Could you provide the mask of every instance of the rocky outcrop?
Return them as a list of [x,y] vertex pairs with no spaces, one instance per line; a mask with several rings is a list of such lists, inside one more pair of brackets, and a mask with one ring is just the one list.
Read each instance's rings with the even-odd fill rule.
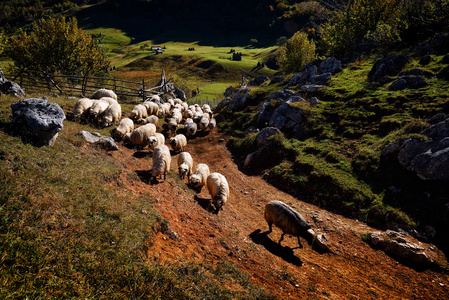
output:
[[85,131],[81,131],[76,134],[84,138],[87,142],[98,145],[103,148],[107,150],[117,150],[119,149],[112,137],[107,137],[103,136],[96,132],[90,133],[92,132]]
[[401,76],[389,86],[389,90],[394,91],[402,90],[407,89],[417,89],[422,88],[427,86],[427,83],[423,77],[422,76],[404,75],[406,76]]
[[265,82],[270,80],[268,76],[265,75],[261,75],[255,78],[255,79],[250,81],[248,84],[248,85],[253,86],[259,86]]
[[279,130],[292,137],[298,139],[302,139],[304,135],[303,118],[303,110],[293,106],[287,102],[282,104],[275,110],[268,123],[269,126],[278,128]]
[[248,98],[250,95],[250,89],[246,88],[235,92],[232,98],[232,100],[229,104],[228,109],[234,112],[242,109],[246,106]]
[[402,141],[396,141],[385,148],[381,156],[381,161],[387,157],[395,157],[401,166],[408,170],[413,172],[422,179],[427,180],[449,180],[449,116],[444,114],[438,114],[428,120],[430,126],[421,133],[429,138],[426,140],[413,138]]
[[382,250],[388,254],[406,262],[430,265],[434,263],[432,258],[433,254],[431,248],[424,245],[417,241],[413,241],[413,238],[404,234],[394,231],[389,230],[385,232],[377,232],[371,233],[368,242],[374,247]]
[[378,82],[386,76],[395,76],[399,74],[405,66],[410,60],[410,57],[403,55],[389,55],[379,60],[375,63],[373,67],[368,74],[368,78],[370,82]]
[[[322,60],[317,60],[305,66],[303,71],[294,75],[287,86],[292,86],[296,85],[300,88],[310,91],[315,91],[324,86],[328,84],[331,79],[332,75],[340,71],[341,71],[341,61],[340,61],[333,57]],[[312,84],[313,89],[309,88]]]
[[63,127],[63,121],[65,118],[65,114],[59,105],[55,103],[47,103],[47,99],[31,98],[30,99],[22,100],[11,105],[12,113],[12,121],[18,134],[38,146],[53,146],[58,135],[59,131],[61,131]]
[[4,74],[0,68],[0,96],[3,92],[3,94],[12,95],[16,97],[20,97],[21,98],[25,96],[25,92],[24,91],[17,83],[7,80],[4,76]]

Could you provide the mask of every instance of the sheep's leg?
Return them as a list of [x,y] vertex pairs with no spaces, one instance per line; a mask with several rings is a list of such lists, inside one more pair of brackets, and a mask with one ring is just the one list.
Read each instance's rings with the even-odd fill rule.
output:
[[273,232],[272,231],[272,223],[268,223],[269,229],[269,233]]
[[166,180],[166,172],[163,173],[164,177],[164,180]]
[[303,245],[301,244],[299,236],[297,238],[298,240],[299,248],[303,248]]
[[283,240],[285,234],[284,232],[281,236],[281,237],[278,243],[280,245],[282,240]]

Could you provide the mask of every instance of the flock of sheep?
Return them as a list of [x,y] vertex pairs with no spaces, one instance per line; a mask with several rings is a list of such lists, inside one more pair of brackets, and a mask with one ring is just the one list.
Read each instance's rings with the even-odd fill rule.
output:
[[[100,89],[89,98],[83,98],[78,100],[73,110],[73,115],[75,122],[85,118],[89,122],[103,127],[117,125],[111,134],[115,140],[122,140],[126,144],[142,149],[146,147],[153,151],[153,164],[151,168],[151,180],[157,180],[158,177],[166,179],[166,174],[170,169],[172,159],[169,147],[171,147],[174,153],[179,153],[178,160],[178,168],[179,174],[182,179],[186,177],[192,187],[199,192],[206,185],[212,198],[215,214],[223,207],[229,196],[229,186],[225,177],[218,173],[210,173],[208,165],[204,163],[200,163],[193,172],[193,159],[190,153],[186,152],[187,138],[191,138],[199,131],[213,130],[217,125],[210,107],[207,103],[201,107],[197,104],[191,105],[177,98],[165,100],[155,94],[141,104],[135,106],[127,118],[122,118],[122,111],[116,95],[112,90]],[[186,134],[176,134],[176,130],[183,125]],[[163,126],[159,126],[159,119],[165,119]],[[161,127],[165,135],[157,130]],[[166,135],[169,139],[166,146]]]
[[[230,193],[227,180],[221,173],[211,173],[207,164],[199,163],[193,172],[193,159],[190,153],[185,151],[187,144],[187,137],[192,138],[198,130],[204,131],[212,130],[217,126],[210,106],[206,104],[201,107],[197,104],[191,105],[177,98],[165,100],[155,94],[141,104],[136,105],[128,117],[122,119],[122,111],[116,95],[112,90],[100,89],[89,98],[83,98],[78,100],[73,110],[74,121],[79,121],[84,118],[90,122],[103,127],[117,125],[111,133],[114,139],[141,149],[148,146],[153,152],[153,164],[151,168],[151,180],[155,180],[159,177],[164,180],[170,168],[172,158],[165,136],[169,138],[168,143],[174,153],[178,153],[178,171],[181,179],[187,178],[188,182],[193,189],[200,193],[203,186],[207,186],[212,199],[211,203],[214,207],[214,213],[218,213],[229,197]],[[307,238],[307,230],[311,227],[300,214],[291,207],[281,201],[271,201],[266,206],[264,215],[269,227],[270,233],[273,223],[283,231],[279,244],[286,233],[298,237],[298,243],[302,247],[299,237]],[[185,128],[185,134],[176,134],[176,130],[181,126]],[[165,119],[163,126],[159,126],[159,119]],[[165,135],[156,129],[162,128]]]

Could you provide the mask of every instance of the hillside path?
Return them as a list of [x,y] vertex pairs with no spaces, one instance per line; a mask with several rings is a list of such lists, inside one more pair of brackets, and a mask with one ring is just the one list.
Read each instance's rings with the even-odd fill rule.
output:
[[[137,195],[149,195],[155,199],[154,207],[164,219],[168,220],[170,230],[161,231],[149,242],[148,259],[160,263],[201,262],[212,264],[222,261],[230,261],[249,275],[253,283],[263,287],[266,291],[280,299],[449,299],[449,275],[429,270],[416,270],[400,263],[379,250],[375,250],[361,240],[361,234],[376,231],[360,222],[325,211],[291,196],[270,185],[259,176],[249,176],[240,171],[226,147],[228,137],[215,131],[207,135],[190,140],[186,150],[192,154],[195,168],[198,163],[207,163],[211,171],[223,174],[228,180],[230,187],[230,198],[218,215],[206,210],[210,196],[205,186],[198,195],[186,185],[187,180],[182,181],[177,174],[177,155],[172,156],[171,171],[167,176],[167,180],[154,184],[148,182],[152,163],[151,154],[146,151],[137,151],[122,147],[111,154],[123,163],[124,171],[119,178],[127,188]],[[272,200],[280,200],[294,207],[301,213],[317,232],[325,234],[332,253],[319,254],[302,238],[303,249],[299,249],[297,239],[290,236],[285,237],[280,247],[277,243],[282,232],[274,226],[272,233],[266,234],[268,227],[263,216],[265,204]],[[138,180],[128,175],[134,172],[139,176]]]

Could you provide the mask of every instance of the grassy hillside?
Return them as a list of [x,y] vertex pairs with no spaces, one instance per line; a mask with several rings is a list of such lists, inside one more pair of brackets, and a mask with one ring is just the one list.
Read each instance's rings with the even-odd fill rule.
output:
[[[419,134],[427,125],[426,120],[437,113],[449,113],[449,82],[437,79],[435,75],[427,79],[428,86],[417,90],[389,91],[388,86],[372,87],[368,80],[368,74],[375,60],[375,56],[366,56],[345,66],[342,71],[333,77],[329,86],[314,94],[307,94],[292,88],[306,99],[316,95],[322,103],[314,107],[304,101],[294,104],[304,111],[305,139],[299,140],[277,137],[269,155],[273,163],[269,164],[265,161],[245,171],[261,173],[267,181],[305,200],[332,211],[356,218],[376,227],[385,228],[398,225],[403,228],[422,228],[428,225],[436,227],[438,243],[447,248],[445,229],[447,225],[444,207],[446,196],[449,191],[445,183],[421,180],[414,175],[393,166],[380,165],[381,153],[385,147],[395,141],[412,137],[425,138]],[[220,113],[220,127],[237,137],[228,144],[242,164],[248,154],[256,150],[255,133],[244,133],[245,129],[254,126],[258,127],[257,117],[262,105],[275,90],[280,90],[284,87],[280,85],[275,89],[272,85],[268,90],[260,89],[251,95],[250,106],[239,112],[232,113],[225,108]],[[414,59],[405,67],[404,71],[419,67],[434,74],[446,66],[442,61],[443,56],[432,55],[433,63],[423,67],[418,64],[419,57]],[[271,105],[276,107],[281,103],[272,100]],[[422,199],[428,192],[430,198]],[[395,194],[399,190],[403,192]]]

